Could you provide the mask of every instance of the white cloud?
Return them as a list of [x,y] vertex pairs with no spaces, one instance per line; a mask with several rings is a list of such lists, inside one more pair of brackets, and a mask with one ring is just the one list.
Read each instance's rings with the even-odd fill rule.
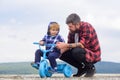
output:
[[15,18],[11,18],[13,19],[10,19],[10,23],[12,24],[16,24],[17,22]]

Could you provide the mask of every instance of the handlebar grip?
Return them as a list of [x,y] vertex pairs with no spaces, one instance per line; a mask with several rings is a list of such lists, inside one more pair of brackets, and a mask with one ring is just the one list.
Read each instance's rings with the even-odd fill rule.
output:
[[37,44],[38,46],[39,42],[33,42],[33,44]]
[[[56,44],[44,44],[44,46],[46,46],[51,47],[49,46],[53,47],[56,47]],[[38,45],[40,45],[39,42],[33,42],[33,44]],[[42,46],[42,45],[41,44],[41,46]]]

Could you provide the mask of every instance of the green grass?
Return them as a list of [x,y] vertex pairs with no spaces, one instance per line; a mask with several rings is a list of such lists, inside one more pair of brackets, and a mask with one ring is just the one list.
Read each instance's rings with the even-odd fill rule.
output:
[[31,67],[30,62],[20,62],[18,63],[1,63],[0,66],[0,74],[38,74],[38,71],[35,69]]
[[[15,63],[0,63],[0,74],[38,74],[38,70],[34,69],[30,64],[30,62],[19,62]],[[117,73],[118,74],[119,73],[120,75],[120,63],[106,62],[97,62],[99,63],[95,64],[97,72],[98,73]],[[74,74],[77,70],[73,67],[71,66],[73,70],[73,72]],[[58,64],[62,64],[61,63],[63,64],[65,62],[58,62]]]

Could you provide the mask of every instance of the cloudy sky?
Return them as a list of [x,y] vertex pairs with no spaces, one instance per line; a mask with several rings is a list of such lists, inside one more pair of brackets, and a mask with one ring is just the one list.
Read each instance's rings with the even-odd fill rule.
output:
[[39,41],[44,35],[46,33],[47,27],[50,21],[55,21],[59,23],[61,27],[61,29],[60,33],[65,39],[67,42],[67,38],[68,28],[65,22],[67,16],[72,13],[76,13],[80,16],[82,21],[86,21],[92,24],[96,30],[97,31],[102,51],[102,61],[120,62],[120,12],[120,4],[119,6],[120,1],[118,0],[68,0],[0,0],[0,63],[7,62],[12,62],[29,61],[33,61],[34,59],[34,53],[35,51],[38,47],[37,46],[32,44],[34,41]]

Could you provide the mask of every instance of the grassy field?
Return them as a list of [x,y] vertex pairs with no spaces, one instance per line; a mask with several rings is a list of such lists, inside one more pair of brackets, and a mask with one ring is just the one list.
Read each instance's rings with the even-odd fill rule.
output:
[[[62,74],[53,74],[52,77],[46,78],[40,78],[39,73],[38,75],[38,70],[35,69],[31,67],[30,62],[19,62],[17,63],[0,63],[0,80],[120,80],[120,64],[118,63],[113,63],[109,62],[111,63],[105,62],[99,63],[94,66],[96,66],[97,72],[94,76],[95,77],[88,78],[82,77],[84,76],[80,77],[73,77],[67,78]],[[73,73],[76,72],[76,69],[72,67],[73,71]]]
[[37,70],[31,67],[30,62],[21,62],[17,63],[6,63],[0,64],[0,74],[38,74]]
[[[19,62],[15,63],[0,63],[0,74],[27,74],[25,75],[30,74],[38,74],[38,70],[37,70],[32,67],[31,68],[30,62]],[[104,74],[120,74],[120,63],[105,62],[101,62],[99,63],[98,63],[94,66],[96,66],[97,73]],[[74,74],[77,70],[73,67],[71,66],[73,70],[73,72]]]

